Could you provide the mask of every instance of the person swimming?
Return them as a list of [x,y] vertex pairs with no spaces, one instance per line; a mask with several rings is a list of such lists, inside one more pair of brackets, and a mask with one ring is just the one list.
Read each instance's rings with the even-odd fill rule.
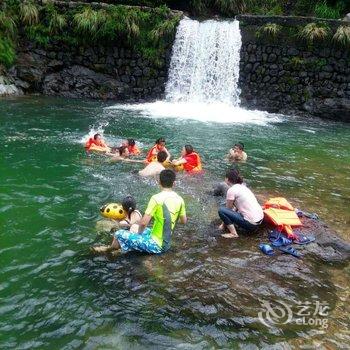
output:
[[181,153],[181,157],[171,162],[173,166],[178,166],[182,165],[184,170],[185,171],[189,173],[196,173],[202,171],[202,168],[201,159],[198,153],[194,151],[193,146],[188,144],[183,147]]
[[167,154],[167,159],[165,160],[169,160],[170,158],[170,154],[166,148],[165,145],[166,143],[164,138],[160,138],[156,140],[155,145],[151,148],[147,154],[146,158],[146,162],[149,163],[156,161],[157,161],[157,157],[158,152],[163,151],[165,151]]
[[125,146],[127,146],[129,153],[129,155],[139,155],[142,153],[136,144],[136,143],[134,139],[126,139],[128,140],[124,141],[122,145]]
[[111,156],[111,162],[120,161],[134,163],[144,163],[144,161],[142,160],[130,159],[129,156],[130,155],[129,152],[128,147],[124,145],[123,145],[119,147],[114,149],[113,148],[111,152],[107,153],[107,155]]
[[245,151],[244,153],[244,144],[240,142],[239,142],[235,144],[234,147],[229,150],[228,158],[230,161],[239,162],[245,162],[247,159],[247,155]]
[[112,160],[115,161],[122,160],[126,160],[129,156],[129,154],[128,147],[124,145],[121,146],[111,150],[113,151],[108,155],[110,155],[112,156]]
[[101,152],[105,152],[107,153],[111,151],[111,149],[102,138],[101,134],[97,133],[94,136],[89,138],[85,145],[85,148],[87,152],[94,151]]
[[139,176],[147,177],[158,176],[162,170],[166,169],[165,168],[163,164],[166,160],[168,155],[165,151],[161,151],[157,153],[157,160],[158,161],[149,163],[146,167],[138,172]]

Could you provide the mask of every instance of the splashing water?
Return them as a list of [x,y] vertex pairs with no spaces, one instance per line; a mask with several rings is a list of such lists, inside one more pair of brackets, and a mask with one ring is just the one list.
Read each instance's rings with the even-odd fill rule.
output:
[[265,125],[270,122],[277,122],[281,120],[280,116],[260,111],[248,111],[239,107],[240,101],[240,90],[238,86],[241,37],[238,21],[216,21],[212,20],[201,22],[185,18],[180,22],[174,43],[169,72],[169,77],[165,89],[166,97],[165,101],[159,101],[152,103],[117,105],[109,107],[110,109],[138,111],[145,116],[155,118],[168,118],[191,119],[207,122],[228,123],[251,123]]
[[90,126],[90,128],[88,134],[84,135],[81,139],[76,142],[80,144],[85,144],[89,138],[92,138],[95,134],[99,133],[98,134],[102,135],[102,137],[104,137],[104,133],[109,124],[109,122],[99,122],[99,124]]

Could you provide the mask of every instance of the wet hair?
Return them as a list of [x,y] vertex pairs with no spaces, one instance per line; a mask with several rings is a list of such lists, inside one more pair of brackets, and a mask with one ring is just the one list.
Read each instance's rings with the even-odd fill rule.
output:
[[95,140],[100,136],[100,137],[102,136],[98,133],[96,133],[93,137],[94,141]]
[[176,178],[175,172],[173,170],[169,169],[166,169],[161,171],[159,177],[160,183],[163,188],[172,188],[175,180]]
[[243,182],[243,177],[241,177],[238,169],[236,168],[230,168],[226,173],[226,177],[230,183],[235,184],[242,184]]
[[122,205],[123,209],[127,212],[128,217],[130,217],[131,213],[136,210],[136,201],[133,197],[129,195],[130,196],[126,196],[122,201]]
[[122,156],[122,155],[127,148],[127,146],[123,145],[117,148],[120,156]]
[[129,146],[134,146],[135,144],[135,140],[133,139],[127,139],[127,142]]
[[244,149],[244,144],[241,142],[239,142],[235,144],[234,147],[236,147],[243,151]]
[[165,140],[162,136],[161,138],[158,138],[155,143],[158,144],[162,143],[163,141],[165,144]]
[[187,144],[187,145],[184,146],[186,153],[187,154],[189,154],[193,152],[194,150],[192,146],[192,145]]
[[162,163],[166,160],[168,155],[167,154],[165,151],[161,151],[157,153],[157,161],[161,163]]

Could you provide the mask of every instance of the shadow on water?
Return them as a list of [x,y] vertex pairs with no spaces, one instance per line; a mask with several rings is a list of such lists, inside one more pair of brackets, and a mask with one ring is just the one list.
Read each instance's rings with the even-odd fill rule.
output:
[[[85,348],[183,348],[187,349],[238,348],[294,348],[348,348],[350,344],[349,327],[349,266],[326,264],[310,256],[300,259],[285,255],[263,256],[258,249],[261,237],[242,237],[238,240],[227,240],[219,237],[215,222],[217,218],[217,201],[207,193],[214,182],[220,180],[228,164],[220,157],[236,140],[245,141],[250,160],[240,168],[250,186],[264,198],[276,194],[285,195],[302,208],[319,212],[326,222],[333,208],[332,222],[343,237],[348,237],[346,202],[349,198],[348,175],[350,142],[347,125],[291,119],[267,125],[231,125],[167,119],[163,121],[143,117],[134,112],[105,112],[101,103],[31,98],[0,102],[2,171],[0,175],[0,261],[0,347],[5,348]],[[176,189],[185,199],[189,220],[186,226],[178,225],[171,250],[166,254],[157,257],[135,254],[96,257],[87,253],[92,244],[111,239],[108,235],[98,235],[94,226],[99,219],[98,207],[106,202],[120,200],[125,194],[133,194],[138,200],[138,206],[143,212],[150,196],[159,190],[152,180],[143,181],[130,173],[136,165],[106,162],[102,157],[85,158],[81,142],[91,129],[98,129],[102,122],[107,140],[115,143],[126,137],[136,137],[145,149],[160,135],[167,137],[169,150],[176,155],[184,142],[190,140],[201,153],[207,172],[200,178],[178,177]],[[326,318],[328,327],[287,323],[288,309],[274,309],[278,314],[268,314],[276,323],[266,327],[259,318],[259,312],[265,321],[270,319],[262,304],[264,302],[287,303],[295,315],[300,305],[309,305],[309,312],[315,312],[317,303],[327,303],[329,310]],[[292,141],[288,135],[296,135]]]

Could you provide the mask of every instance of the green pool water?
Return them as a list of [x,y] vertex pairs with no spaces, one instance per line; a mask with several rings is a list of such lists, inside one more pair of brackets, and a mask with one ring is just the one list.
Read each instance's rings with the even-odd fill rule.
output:
[[[350,240],[350,171],[350,125],[319,120],[280,116],[263,123],[220,123],[174,118],[152,118],[137,110],[109,109],[110,103],[34,97],[0,100],[0,148],[1,152],[0,201],[0,348],[85,349],[173,348],[194,349],[262,347],[283,342],[297,349],[303,344],[314,348],[322,341],[335,348],[350,347],[348,305],[350,276],[348,267],[334,266],[308,261],[317,275],[310,285],[290,275],[285,278],[268,273],[263,281],[256,270],[252,271],[244,267],[247,259],[253,260],[260,256],[255,240],[242,239],[242,243],[222,241],[208,236],[210,222],[216,218],[216,202],[207,193],[215,182],[221,181],[229,164],[224,159],[225,152],[237,141],[244,141],[249,159],[239,167],[247,183],[261,200],[276,195],[285,196],[297,207],[310,212],[315,212],[343,238]],[[103,204],[119,200],[128,193],[137,198],[140,209],[144,210],[150,196],[159,190],[154,182],[141,180],[130,173],[140,165],[112,163],[100,156],[86,157],[82,141],[94,130],[102,130],[109,143],[117,145],[125,138],[134,137],[146,151],[159,136],[166,137],[168,150],[176,156],[184,143],[192,143],[202,156],[206,174],[198,178],[179,177],[176,186],[188,206],[189,225],[178,229],[172,250],[165,256],[128,255],[115,258],[95,257],[88,252],[91,245],[109,240],[108,234],[97,233],[96,224],[100,219],[98,208]],[[270,329],[257,322],[258,301],[262,295],[294,300],[321,299],[331,304],[330,325],[326,331],[310,327],[303,329],[283,326]]]

